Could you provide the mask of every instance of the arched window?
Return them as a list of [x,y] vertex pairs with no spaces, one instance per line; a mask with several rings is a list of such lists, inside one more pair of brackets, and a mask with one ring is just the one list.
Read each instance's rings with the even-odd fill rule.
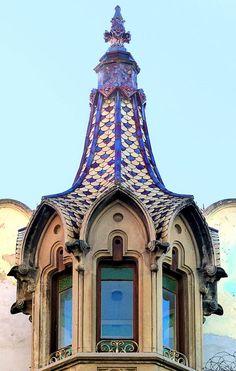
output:
[[[138,301],[137,272],[136,261],[129,259],[123,259],[123,242],[121,237],[114,237],[113,242],[113,259],[101,260],[98,265],[97,278],[97,343],[104,345],[96,349],[99,351],[108,351],[108,347],[113,344],[117,344],[117,351],[124,351],[129,346],[133,346],[132,351],[136,351],[138,346],[134,345],[138,339]],[[124,342],[116,342],[120,340]]]
[[162,314],[163,318],[162,322],[163,338],[163,346],[180,352],[185,353],[185,339],[186,319],[185,310],[187,298],[184,294],[184,276],[180,272],[171,270],[171,267],[163,266],[163,291]]
[[59,349],[71,346],[72,342],[72,271],[71,266],[64,266],[62,261],[63,255],[62,256],[63,250],[59,249],[57,256],[57,261],[58,271],[52,276],[51,293],[51,353]]

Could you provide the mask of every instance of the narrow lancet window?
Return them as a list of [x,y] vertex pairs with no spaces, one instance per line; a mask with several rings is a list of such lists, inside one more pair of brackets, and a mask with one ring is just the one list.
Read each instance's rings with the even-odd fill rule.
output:
[[72,274],[71,269],[66,269],[63,271],[55,274],[52,279],[52,303],[51,307],[52,323],[52,328],[51,351],[53,352],[59,349],[64,348],[72,344]]
[[66,347],[72,343],[72,278],[71,274],[67,274],[69,275],[64,275],[58,279],[58,348]]
[[165,274],[163,276],[163,345],[167,347],[172,349],[176,349],[177,338],[177,280],[174,278]]

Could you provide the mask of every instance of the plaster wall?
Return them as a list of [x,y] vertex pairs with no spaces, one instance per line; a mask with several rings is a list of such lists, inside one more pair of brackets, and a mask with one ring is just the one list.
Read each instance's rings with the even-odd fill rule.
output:
[[13,200],[0,200],[0,295],[1,299],[0,314],[0,369],[6,371],[24,371],[29,370],[31,359],[31,324],[26,316],[22,314],[12,315],[10,313],[11,305],[15,302],[16,294],[16,281],[6,276],[12,266],[15,264],[15,249],[17,233],[18,229],[27,225],[31,212],[27,207]]
[[218,301],[223,307],[224,313],[219,322],[219,318],[216,316],[212,316],[206,319],[204,326],[204,356],[206,361],[218,352],[226,352],[233,354],[236,350],[236,271],[235,267],[236,257],[236,199],[219,201],[206,209],[205,214],[208,224],[213,227],[219,230],[220,244],[220,251],[221,265],[227,273],[228,277],[221,280],[218,284]]

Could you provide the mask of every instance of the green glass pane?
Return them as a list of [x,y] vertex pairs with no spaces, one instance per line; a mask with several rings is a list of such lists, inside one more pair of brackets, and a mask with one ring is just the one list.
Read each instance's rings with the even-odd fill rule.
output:
[[163,288],[164,288],[174,293],[176,293],[177,289],[177,280],[169,276],[165,275],[163,275]]
[[109,268],[102,268],[101,271],[101,279],[104,280],[133,280],[133,275],[134,271],[133,268],[126,268],[113,267]]
[[60,292],[67,289],[72,287],[72,275],[66,275],[68,276],[60,277],[59,280],[59,292]]

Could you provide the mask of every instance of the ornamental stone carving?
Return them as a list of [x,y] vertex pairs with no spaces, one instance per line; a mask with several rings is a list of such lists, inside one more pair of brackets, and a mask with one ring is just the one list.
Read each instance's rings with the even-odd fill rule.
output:
[[159,240],[152,240],[154,241],[150,241],[147,246],[146,249],[150,254],[151,258],[150,265],[150,270],[154,272],[158,271],[158,267],[157,260],[163,255],[161,254],[165,254],[169,251],[170,245],[169,243],[163,243]]
[[16,278],[17,282],[17,298],[16,302],[12,305],[11,310],[12,315],[16,313],[22,312],[26,314],[31,314],[31,306],[32,294],[35,290],[36,278],[37,274],[37,270],[24,264],[20,264],[22,265],[12,267],[7,276],[12,276]]
[[222,278],[227,277],[227,275],[223,268],[216,266],[208,264],[198,270],[201,282],[200,287],[200,291],[203,296],[203,312],[204,316],[208,316],[212,314],[216,314],[221,315],[223,314],[223,308],[218,304],[217,299],[217,282]]
[[74,240],[74,241],[66,243],[66,248],[67,252],[71,253],[74,255],[78,262],[79,263],[77,271],[78,270],[84,270],[83,266],[84,264],[83,259],[90,250],[90,248],[85,240]]

